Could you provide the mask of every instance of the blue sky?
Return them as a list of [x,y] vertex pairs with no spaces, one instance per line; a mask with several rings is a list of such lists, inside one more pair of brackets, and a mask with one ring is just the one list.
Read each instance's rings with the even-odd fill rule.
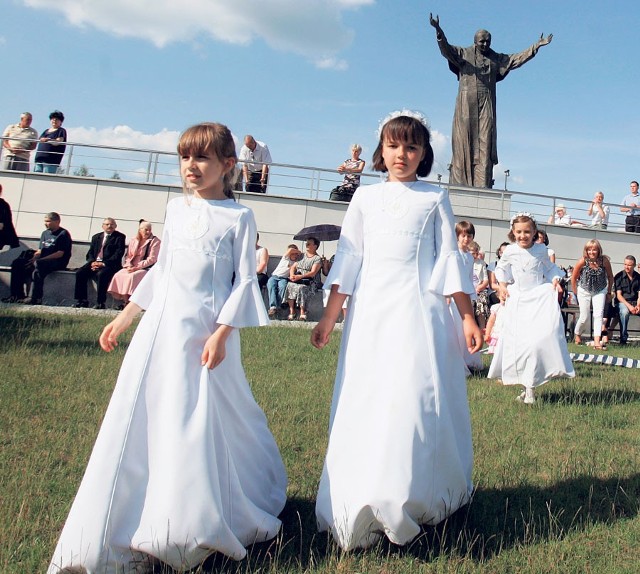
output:
[[0,108],[0,127],[17,121],[21,112],[32,111],[36,130],[48,128],[48,114],[55,108],[63,110],[70,141],[173,150],[180,130],[203,120],[225,122],[240,140],[247,132],[268,144],[275,162],[332,168],[348,157],[351,142],[361,143],[368,164],[376,144],[375,133],[379,120],[394,109],[405,107],[421,110],[430,120],[436,157],[434,172],[446,173],[457,81],[437,47],[428,12],[437,13],[451,44],[470,45],[477,28],[489,29],[496,52],[521,52],[542,34],[554,33],[554,41],[498,85],[498,150],[500,162],[495,171],[497,189],[504,186],[503,170],[510,169],[509,189],[590,199],[595,190],[604,190],[608,202],[619,203],[627,192],[630,179],[640,179],[639,111],[640,93],[636,80],[639,12],[637,2],[622,0],[596,6],[577,0],[539,0],[535,2],[380,0],[33,0],[2,0],[0,11],[0,57],[3,68]]

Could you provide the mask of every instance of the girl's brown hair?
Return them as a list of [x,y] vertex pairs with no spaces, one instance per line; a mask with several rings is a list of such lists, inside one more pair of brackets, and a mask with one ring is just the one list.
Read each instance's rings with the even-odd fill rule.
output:
[[508,237],[511,242],[515,242],[515,236],[513,232],[513,228],[514,224],[519,223],[523,223],[530,222],[533,228],[532,240],[532,244],[536,242],[538,231],[537,224],[533,218],[527,215],[519,215],[512,218],[511,223],[511,228],[509,232]]
[[[221,162],[232,157],[236,163],[237,158],[234,140],[230,131],[225,125],[219,123],[205,122],[189,127],[181,134],[177,148],[178,156],[197,155],[206,152],[213,152]],[[232,167],[223,177],[223,186],[225,197],[235,199],[232,189],[232,183],[234,179],[235,171]],[[184,184],[183,189],[188,193]]]
[[417,119],[407,116],[398,116],[387,122],[382,128],[380,134],[380,140],[376,149],[373,155],[373,169],[385,173],[387,171],[382,154],[383,144],[385,140],[393,142],[407,143],[420,145],[424,148],[425,154],[417,169],[417,176],[422,177],[426,177],[431,171],[434,159],[434,153],[430,143],[430,134],[428,129]]
[[459,237],[461,233],[465,232],[475,238],[475,229],[474,225],[470,222],[465,220],[463,220],[456,223],[455,228],[456,236]]

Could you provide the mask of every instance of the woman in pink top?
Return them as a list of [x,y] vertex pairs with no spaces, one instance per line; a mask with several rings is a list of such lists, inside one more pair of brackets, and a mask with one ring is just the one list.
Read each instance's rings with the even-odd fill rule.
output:
[[141,219],[137,235],[129,244],[123,268],[114,275],[107,291],[116,299],[124,301],[118,308],[123,308],[129,302],[129,298],[148,270],[156,263],[161,243],[160,239],[153,235],[151,223]]

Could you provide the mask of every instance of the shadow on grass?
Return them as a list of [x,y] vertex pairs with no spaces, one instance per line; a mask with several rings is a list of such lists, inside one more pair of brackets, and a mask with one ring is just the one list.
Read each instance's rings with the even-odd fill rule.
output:
[[586,390],[574,387],[569,387],[555,391],[541,393],[538,399],[540,402],[565,406],[567,405],[588,406],[607,406],[622,405],[640,401],[640,392],[633,391],[622,389],[610,389]]
[[60,318],[53,316],[49,317],[29,316],[4,316],[0,315],[0,331],[3,335],[0,339],[0,347],[4,350],[14,349],[18,347],[22,347],[27,339],[36,331],[42,329],[60,328],[62,322]]
[[[525,485],[516,488],[484,489],[475,492],[471,503],[435,527],[424,527],[421,534],[411,543],[403,547],[393,545],[386,538],[372,548],[349,553],[357,560],[358,556],[370,554],[382,561],[394,558],[431,562],[439,558],[455,557],[482,563],[507,550],[547,541],[557,541],[572,533],[578,532],[599,523],[611,524],[619,520],[635,517],[640,512],[640,474],[621,480],[600,480],[585,476],[541,488]],[[245,560],[237,562],[218,554],[211,556],[197,572],[216,574],[257,572],[327,570],[328,565],[339,563],[342,552],[326,533],[318,533],[316,529],[315,501],[294,498],[289,500],[281,516],[283,523],[282,531],[276,540],[252,545]]]

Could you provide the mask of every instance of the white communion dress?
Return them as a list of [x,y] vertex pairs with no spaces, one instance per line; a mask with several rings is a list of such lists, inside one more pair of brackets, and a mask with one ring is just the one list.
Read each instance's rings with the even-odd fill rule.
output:
[[201,355],[206,340],[220,323],[238,328],[269,323],[255,275],[255,246],[256,228],[252,212],[231,200],[175,199],[169,203],[159,260],[134,292],[131,300],[146,309],[128,349],[87,468],[47,571],[52,574],[67,566],[83,567],[88,574],[127,573],[151,555],[174,568],[193,568],[215,551],[239,560],[245,556],[247,545],[274,537],[280,529],[279,514],[285,505],[286,477],[284,466],[264,415],[254,399],[242,367],[239,334],[235,328],[226,343],[226,359],[212,371],[201,365]]
[[343,550],[369,546],[383,534],[400,546],[420,534],[420,524],[436,524],[468,502],[472,489],[471,477],[473,460],[470,421],[466,392],[465,367],[445,296],[457,292],[473,293],[473,286],[468,273],[464,272],[455,237],[453,215],[447,192],[420,180],[413,183],[388,182],[357,189],[344,220],[335,260],[324,287],[338,285],[338,291],[352,296],[342,339],[331,411],[329,444],[318,492],[316,511],[319,530],[330,530]]
[[565,340],[564,325],[558,303],[557,293],[550,282],[555,277],[561,278],[565,275],[560,268],[550,261],[546,245],[534,244],[529,250],[513,244],[507,247],[496,266],[495,275],[499,282],[514,282],[508,286],[509,296],[502,311],[502,327],[488,374],[488,378],[501,378],[505,385],[521,385],[531,388],[541,385],[554,377],[574,377],[575,373]]

